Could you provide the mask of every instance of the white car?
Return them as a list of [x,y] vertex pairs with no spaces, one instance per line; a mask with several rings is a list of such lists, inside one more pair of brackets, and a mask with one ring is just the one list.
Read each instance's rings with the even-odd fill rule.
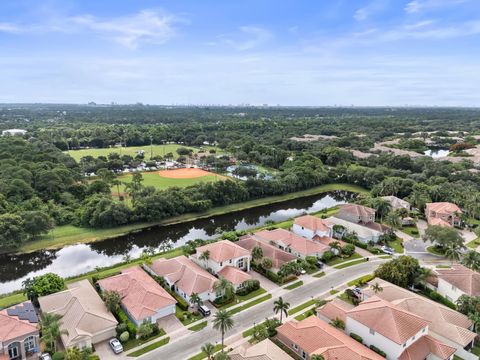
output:
[[44,353],[40,355],[39,359],[42,360],[52,360],[52,358],[49,353]]
[[123,347],[119,340],[115,338],[114,338],[109,341],[110,346],[115,354],[119,354],[119,353],[123,352]]
[[382,246],[381,249],[384,253],[390,255],[394,255],[394,251],[393,249],[386,246]]

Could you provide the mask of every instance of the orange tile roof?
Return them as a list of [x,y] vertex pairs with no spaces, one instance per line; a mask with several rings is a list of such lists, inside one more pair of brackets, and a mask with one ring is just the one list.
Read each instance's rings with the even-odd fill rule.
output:
[[429,322],[422,318],[376,296],[372,297],[364,301],[358,306],[347,312],[347,317],[351,318],[383,335],[398,344],[404,344],[410,338],[416,334],[422,329],[428,326]]
[[436,202],[432,203],[427,203],[426,206],[426,212],[433,211],[440,214],[451,215],[456,212],[458,213],[462,213],[461,209],[455,204],[454,203],[446,202]]
[[245,272],[240,269],[230,266],[226,266],[217,274],[222,277],[223,277],[235,285],[239,285],[248,280],[252,279],[252,278],[249,274]]
[[476,337],[475,333],[469,330],[472,324],[468,317],[443,305],[390,283],[382,280],[379,285],[384,289],[376,295],[371,288],[367,288],[363,291],[366,296],[376,296],[388,301],[418,316],[430,321],[429,328],[430,331],[440,335],[447,339],[459,344],[463,347],[469,344]]
[[[31,323],[27,320],[20,320],[17,316],[9,315],[8,314],[6,309],[0,311],[0,342],[7,342],[12,339],[40,331],[37,323]],[[15,306],[11,307],[14,308]]]
[[434,338],[429,335],[426,335],[421,337],[411,345],[403,351],[398,360],[422,360],[427,358],[429,354],[432,354],[439,358],[443,360],[448,360],[456,352],[456,348],[447,345]]
[[330,229],[327,222],[324,220],[318,217],[310,215],[306,215],[294,219],[294,224],[296,224],[307,229],[309,229],[315,231],[319,230],[322,231],[329,231]]
[[[315,316],[311,316],[299,322],[295,321],[288,321],[276,329],[278,334],[286,338],[290,341],[296,344],[310,355],[319,354],[323,356],[325,360],[379,360],[384,358],[368,348],[356,341],[341,331],[321,320]],[[292,344],[287,344],[289,348]]]
[[279,228],[274,230],[266,230],[260,231],[254,234],[255,237],[268,241],[271,241],[278,244],[280,241],[284,244],[297,252],[305,256],[312,255],[318,253],[322,253],[328,250],[330,248],[322,243],[318,243],[297,235],[287,230]]
[[448,283],[453,285],[465,293],[471,296],[480,296],[480,273],[479,273],[459,264],[455,264],[451,268],[441,269],[436,269],[435,271],[439,279],[442,279]]
[[170,259],[166,259],[162,258],[154,261],[151,265],[147,266],[157,275],[166,278],[169,282],[174,284],[189,296],[193,293],[200,294],[206,292],[212,292],[214,283],[217,281],[217,278],[183,255],[178,257]]
[[321,315],[330,320],[333,320],[337,318],[341,320],[345,323],[346,321],[346,313],[354,308],[354,306],[339,299],[335,298],[317,309],[317,314]]
[[440,218],[432,217],[427,217],[427,221],[429,225],[436,226],[452,227],[452,225],[448,222]]
[[247,250],[230,241],[226,240],[222,240],[217,242],[202,246],[196,249],[196,253],[199,255],[208,250],[210,254],[209,253],[209,258],[214,261],[218,263],[223,262],[236,258],[249,256],[250,254]]
[[274,268],[278,269],[285,263],[298,259],[293,255],[277,248],[276,247],[259,240],[255,238],[251,235],[247,235],[240,238],[241,239],[235,243],[249,251],[250,251],[257,246],[261,248],[263,252],[263,256],[272,260],[273,266]]
[[101,287],[106,290],[119,292],[122,297],[122,303],[135,320],[139,321],[149,316],[153,315],[160,309],[176,303],[175,299],[164,289],[143,270],[139,266],[123,269],[121,274],[97,281]]
[[345,205],[340,205],[340,210],[343,212],[347,212],[353,214],[357,216],[366,216],[375,215],[375,210],[371,208],[356,204],[343,204]]

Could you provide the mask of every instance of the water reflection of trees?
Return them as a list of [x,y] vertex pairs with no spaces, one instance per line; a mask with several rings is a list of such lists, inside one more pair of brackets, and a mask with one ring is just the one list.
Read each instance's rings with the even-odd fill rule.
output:
[[57,258],[56,254],[58,250],[48,251],[45,250],[37,252],[17,255],[7,254],[0,256],[0,282],[6,282],[16,280],[29,274],[29,273],[41,270],[52,264],[53,261]]

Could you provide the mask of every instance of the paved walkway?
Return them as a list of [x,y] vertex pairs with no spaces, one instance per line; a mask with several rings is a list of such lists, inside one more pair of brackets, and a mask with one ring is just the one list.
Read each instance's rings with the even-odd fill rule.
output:
[[[227,340],[227,345],[241,340],[239,334],[245,330],[253,326],[254,321],[259,322],[268,317],[274,316],[273,309],[273,302],[280,296],[281,296],[294,307],[320,295],[324,295],[332,289],[364,275],[371,273],[381,263],[386,261],[385,259],[373,258],[367,262],[343,269],[337,269],[329,268],[325,270],[326,275],[320,278],[316,278],[312,276],[306,277],[301,277],[305,284],[301,287],[293,290],[287,290],[282,288],[272,291],[272,299],[263,302],[243,311],[238,313],[233,316],[235,323],[234,327],[228,334],[233,334],[233,338],[229,337]],[[141,356],[141,359],[149,360],[164,359],[186,359],[198,353],[202,345],[206,342],[220,343],[220,335],[218,331],[213,329],[210,321],[208,326],[201,331],[197,332],[188,332],[187,334],[175,333],[169,334],[171,339],[169,344]]]

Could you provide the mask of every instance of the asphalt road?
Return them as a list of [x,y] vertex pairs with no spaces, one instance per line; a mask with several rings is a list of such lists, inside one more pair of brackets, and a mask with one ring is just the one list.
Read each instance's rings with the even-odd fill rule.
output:
[[[355,279],[363,275],[373,272],[378,265],[386,260],[379,260],[367,262],[330,273],[323,277],[309,284],[287,293],[283,296],[284,300],[288,302],[294,307],[314,297],[316,297],[344,283]],[[209,320],[209,325],[201,331],[192,333],[146,354],[140,357],[141,360],[178,360],[187,359],[200,352],[201,346],[207,342],[216,343],[220,343],[221,339],[219,331],[213,329]],[[243,311],[233,316],[235,324],[233,329],[226,334],[226,338],[237,333],[239,333],[253,326],[253,322],[261,322],[267,317],[273,316],[273,303],[276,299],[276,297]]]

